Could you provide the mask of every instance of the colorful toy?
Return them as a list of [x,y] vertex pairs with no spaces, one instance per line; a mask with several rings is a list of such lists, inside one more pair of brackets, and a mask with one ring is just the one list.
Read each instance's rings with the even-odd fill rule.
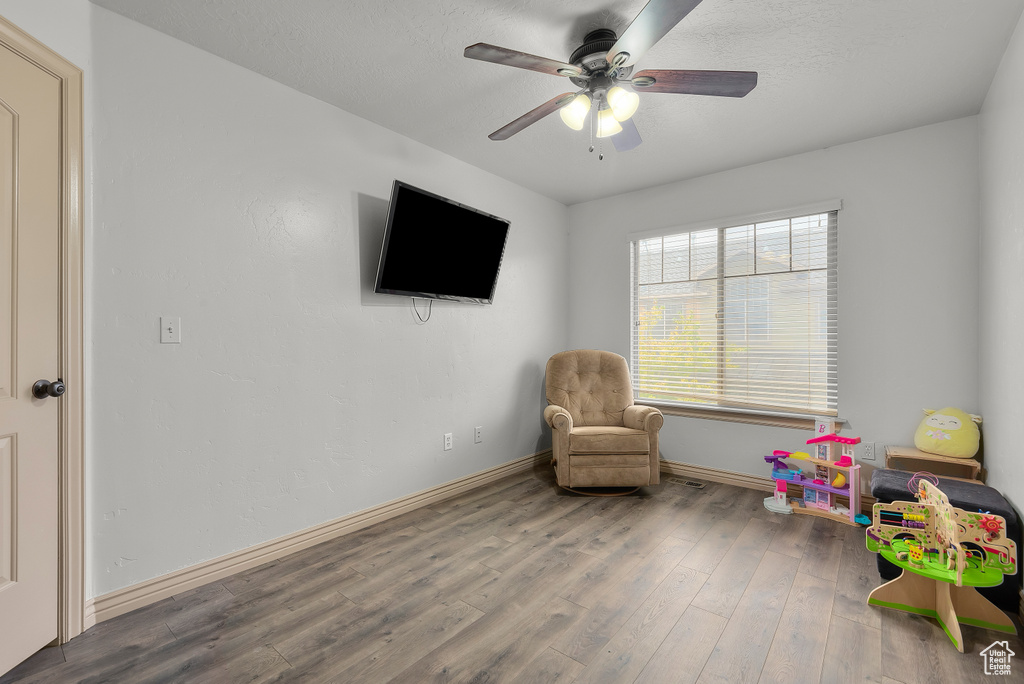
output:
[[972,458],[978,453],[980,442],[980,433],[979,426],[982,421],[981,416],[966,413],[959,409],[948,407],[938,411],[925,409],[926,417],[917,428],[914,438],[915,446],[921,451],[956,458]]
[[792,509],[787,502],[786,496],[787,490],[787,485],[785,479],[778,479],[776,483],[775,493],[773,497],[769,497],[764,500],[764,504],[767,509],[777,513],[788,514],[792,514]]
[[[791,512],[829,518],[853,525],[864,524],[856,519],[859,515],[865,523],[867,517],[860,515],[860,488],[859,477],[860,465],[853,463],[853,448],[861,439],[841,437],[833,433],[813,438],[806,443],[816,445],[816,457],[800,452],[774,451],[772,456],[764,456],[765,461],[772,464],[772,476],[776,481],[783,480],[801,485],[803,489],[802,501],[793,501],[788,504]],[[814,465],[814,475],[810,477],[798,468],[792,468],[783,461],[787,458],[798,458]],[[781,513],[781,505],[786,503],[785,490],[780,500],[778,486],[775,496],[764,499],[765,508]],[[833,458],[833,451],[837,443],[843,449],[840,459]],[[847,506],[836,500],[836,496],[847,498]]]
[[983,512],[973,513],[952,506],[944,493],[933,483],[918,473],[910,481],[911,491],[915,492],[919,502],[896,501],[890,504],[874,504],[872,525],[866,532],[866,547],[904,570],[900,577],[872,590],[867,603],[936,618],[958,650],[964,651],[958,622],[1016,634],[1012,623],[1002,612],[976,591],[975,587],[994,586],[1002,583],[1004,576],[1016,574],[1016,547],[1014,541],[1006,537],[1005,518]]

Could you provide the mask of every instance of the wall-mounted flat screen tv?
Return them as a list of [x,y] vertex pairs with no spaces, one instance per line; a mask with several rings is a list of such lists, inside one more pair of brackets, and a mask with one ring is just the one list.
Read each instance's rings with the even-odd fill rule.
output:
[[377,293],[488,304],[492,303],[510,225],[509,221],[396,180],[393,187],[375,286]]

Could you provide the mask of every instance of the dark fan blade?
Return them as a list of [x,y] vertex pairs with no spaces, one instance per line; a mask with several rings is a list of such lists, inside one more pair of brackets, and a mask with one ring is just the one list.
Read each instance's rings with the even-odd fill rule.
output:
[[504,48],[483,43],[478,43],[465,48],[464,57],[536,71],[553,75],[574,76],[578,75],[582,72],[580,68],[570,64]]
[[624,152],[632,150],[639,146],[643,141],[632,118],[620,123],[623,130],[610,138],[618,152]]
[[649,92],[704,95],[734,97],[743,97],[757,85],[757,72],[723,71],[678,70],[644,70],[634,76],[634,79],[654,78],[655,82],[649,86],[643,86],[634,82],[635,90],[640,93]]
[[[609,64],[616,66],[628,66],[633,64],[699,4],[702,0],[650,0],[619,38],[609,51],[606,58]],[[614,60],[619,53],[628,53],[628,57],[620,64],[616,64]]]
[[527,113],[487,136],[493,140],[505,140],[567,104],[577,94],[570,92],[559,95]]

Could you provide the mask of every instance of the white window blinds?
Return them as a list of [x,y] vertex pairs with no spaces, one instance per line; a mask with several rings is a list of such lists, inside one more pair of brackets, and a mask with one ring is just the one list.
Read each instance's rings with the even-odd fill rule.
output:
[[837,407],[837,210],[818,213],[641,239],[631,241],[632,322],[632,374],[637,398],[657,403],[835,416]]

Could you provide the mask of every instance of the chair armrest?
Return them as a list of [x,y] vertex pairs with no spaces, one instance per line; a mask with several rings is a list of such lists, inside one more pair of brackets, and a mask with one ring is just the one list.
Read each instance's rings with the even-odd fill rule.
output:
[[632,405],[625,408],[623,415],[623,420],[624,426],[632,429],[643,430],[649,432],[657,432],[664,425],[664,417],[660,410],[652,406],[638,405]]
[[573,427],[573,421],[571,415],[565,408],[555,405],[548,405],[544,411],[544,418],[548,425],[555,430],[571,431]]
[[664,417],[660,410],[654,407],[641,405],[631,405],[624,410],[623,419],[624,426],[633,429],[643,430],[648,433],[650,444],[649,460],[650,474],[650,485],[660,483],[660,465],[659,432],[664,423]]

